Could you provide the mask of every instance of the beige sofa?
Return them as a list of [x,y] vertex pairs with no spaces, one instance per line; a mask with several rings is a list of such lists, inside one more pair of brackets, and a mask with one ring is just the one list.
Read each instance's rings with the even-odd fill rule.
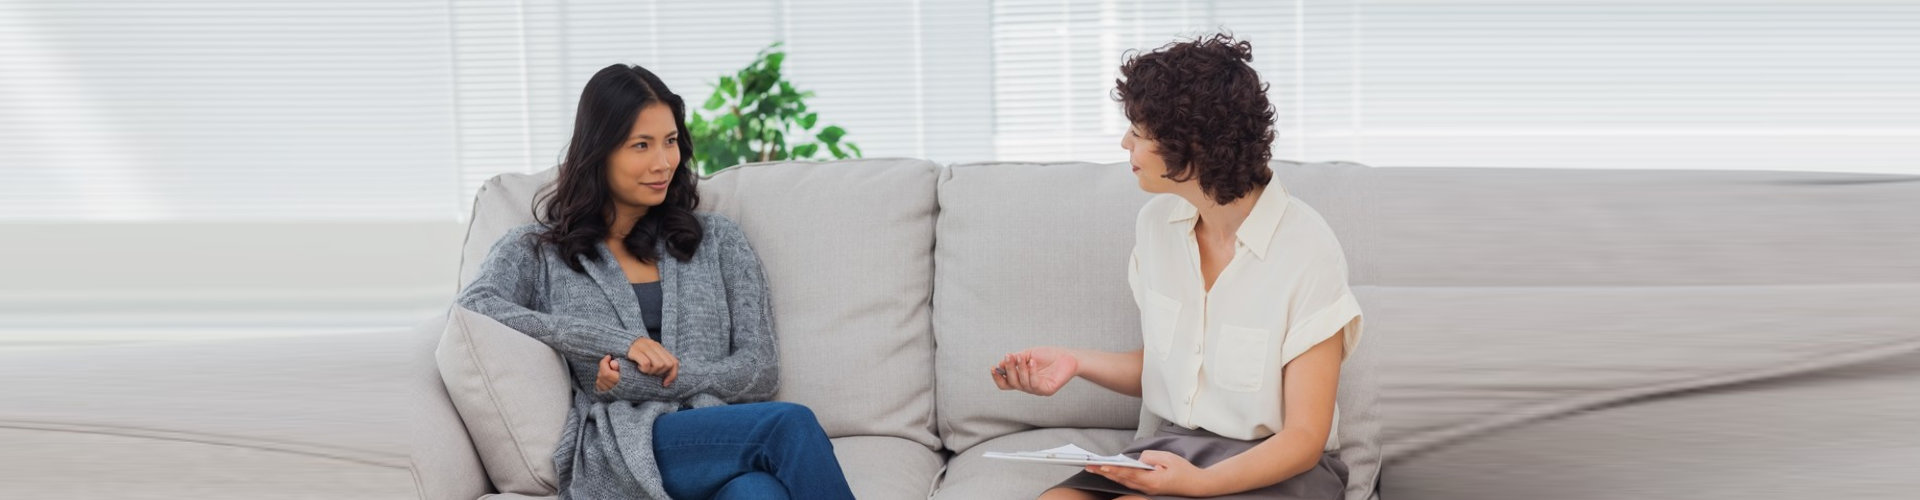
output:
[[[1282,183],[1324,214],[1344,244],[1369,325],[1341,385],[1344,458],[1356,464],[1354,498],[1364,498],[1384,448],[1383,494],[1398,498],[1618,498],[1624,491],[1694,498],[1751,498],[1911,493],[1920,461],[1920,362],[1920,178],[1812,173],[1371,168],[1359,164],[1274,164]],[[1126,292],[1124,269],[1135,211],[1147,199],[1123,165],[998,163],[945,166],[906,158],[819,163],[750,165],[702,181],[703,205],[739,221],[765,262],[773,289],[783,365],[780,399],[808,404],[820,415],[860,499],[1026,499],[1075,470],[982,460],[983,451],[1033,449],[1071,442],[1113,451],[1135,435],[1138,402],[1077,383],[1051,399],[997,391],[982,373],[999,354],[1032,344],[1058,344],[1118,350],[1138,348],[1137,313]],[[429,498],[472,498],[491,491],[450,406],[426,406],[413,463]],[[464,279],[500,232],[529,220],[529,198],[548,173],[497,177],[480,192],[464,255]],[[416,334],[425,340],[439,333],[431,324]]]
[[[1920,483],[1920,265],[1920,177],[1828,173],[1406,168],[1276,163],[1279,180],[1323,214],[1343,241],[1368,326],[1343,378],[1342,426],[1349,462],[1369,463],[1369,439],[1378,444],[1380,496],[1392,499],[1809,498],[1912,498]],[[1067,442],[1112,450],[1135,435],[1138,404],[1080,383],[1048,399],[996,391],[982,374],[999,353],[1037,343],[1129,350],[1140,342],[1123,272],[1134,212],[1146,199],[1123,166],[1087,164],[937,164],[905,158],[743,166],[702,181],[705,206],[735,218],[749,234],[772,279],[783,363],[781,399],[808,404],[820,415],[860,499],[1025,499],[1074,470],[981,460],[984,450],[1032,449]],[[516,498],[536,495],[498,494],[433,360],[445,323],[436,319],[406,333],[0,354],[0,482],[10,498]],[[479,193],[466,249],[462,283],[501,231],[523,222],[541,175],[505,175]]]

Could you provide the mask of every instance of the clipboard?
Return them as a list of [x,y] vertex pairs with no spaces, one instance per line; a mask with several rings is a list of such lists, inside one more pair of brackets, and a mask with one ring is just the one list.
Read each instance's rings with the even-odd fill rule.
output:
[[982,455],[987,458],[1035,463],[1058,465],[1089,466],[1096,465],[1126,467],[1147,470],[1155,470],[1155,467],[1122,455],[1103,456],[1088,451],[1072,444],[1046,450],[1021,452],[987,452]]

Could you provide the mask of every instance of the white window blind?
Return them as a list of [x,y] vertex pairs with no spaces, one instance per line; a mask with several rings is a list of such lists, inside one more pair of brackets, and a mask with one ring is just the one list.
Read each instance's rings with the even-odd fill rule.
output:
[[452,220],[461,217],[477,184],[498,173],[534,171],[555,164],[564,149],[581,86],[597,69],[613,63],[638,63],[654,71],[697,107],[720,75],[736,71],[773,41],[786,41],[788,80],[818,95],[808,103],[825,124],[841,125],[868,156],[906,156],[958,162],[991,159],[991,51],[987,3],[874,0],[732,0],[697,2],[562,0],[481,0],[365,2],[137,2],[48,0],[0,2],[0,215],[0,220]]
[[1467,1],[1463,0],[977,0],[727,0],[679,2],[653,0],[245,1],[11,0],[0,9],[0,220],[454,220],[479,182],[497,173],[537,170],[560,159],[581,85],[597,68],[619,62],[647,65],[696,104],[719,75],[734,71],[775,39],[787,42],[787,77],[818,95],[809,104],[873,156],[923,157],[946,163],[989,159],[1118,161],[1125,120],[1109,94],[1124,52],[1223,29],[1251,42],[1279,115],[1276,157],[1311,160],[1353,160],[1377,165],[1635,168],[1741,168],[1920,172],[1920,2],[1860,0]]
[[1255,67],[1272,86],[1269,96],[1279,110],[1276,157],[1312,160],[1349,160],[1384,166],[1442,166],[1840,170],[1920,173],[1920,5],[1914,2],[1781,0],[1546,1],[1348,0],[1142,2],[997,0],[994,5],[996,143],[1001,159],[1118,160],[1117,137],[1125,127],[1107,93],[1124,49],[1150,49],[1177,38],[1224,29],[1255,43]]
[[449,110],[446,6],[434,1],[278,1],[207,0],[193,3],[11,0],[0,7],[0,220],[128,220],[448,218],[456,212]]
[[807,104],[821,115],[819,123],[843,126],[868,157],[919,157],[951,162],[992,159],[990,139],[988,9],[980,3],[880,0],[732,0],[703,2],[454,0],[453,7],[461,176],[467,192],[497,173],[533,171],[558,163],[569,135],[580,89],[596,70],[614,63],[639,64],[654,72],[697,111],[720,76],[735,72],[771,43],[782,40],[787,53],[782,72],[798,88],[817,93]]
[[1361,1],[1359,87],[1353,128],[1314,129],[1313,139],[1328,139],[1325,153],[1379,164],[1586,167],[1920,171],[1920,2],[1824,0],[1672,1],[1437,2],[1433,1]]

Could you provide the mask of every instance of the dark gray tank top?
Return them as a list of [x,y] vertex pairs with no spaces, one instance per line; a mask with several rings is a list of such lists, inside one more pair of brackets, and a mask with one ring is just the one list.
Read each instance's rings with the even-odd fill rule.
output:
[[657,342],[661,341],[663,297],[663,290],[659,281],[641,283],[631,283],[633,290],[639,302],[645,328],[652,339]]

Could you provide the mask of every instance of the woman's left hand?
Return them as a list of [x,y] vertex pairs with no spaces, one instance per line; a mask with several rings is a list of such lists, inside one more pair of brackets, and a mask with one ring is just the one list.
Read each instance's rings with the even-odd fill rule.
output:
[[1149,495],[1164,495],[1197,497],[1214,496],[1206,491],[1206,471],[1192,464],[1182,457],[1165,451],[1149,450],[1142,453],[1139,460],[1156,468],[1152,471],[1126,467],[1108,466],[1087,466],[1087,471],[1106,477],[1124,486]]
[[612,389],[618,384],[620,377],[618,365],[618,360],[610,356],[605,356],[598,364],[598,370],[595,385],[596,391],[604,392]]

